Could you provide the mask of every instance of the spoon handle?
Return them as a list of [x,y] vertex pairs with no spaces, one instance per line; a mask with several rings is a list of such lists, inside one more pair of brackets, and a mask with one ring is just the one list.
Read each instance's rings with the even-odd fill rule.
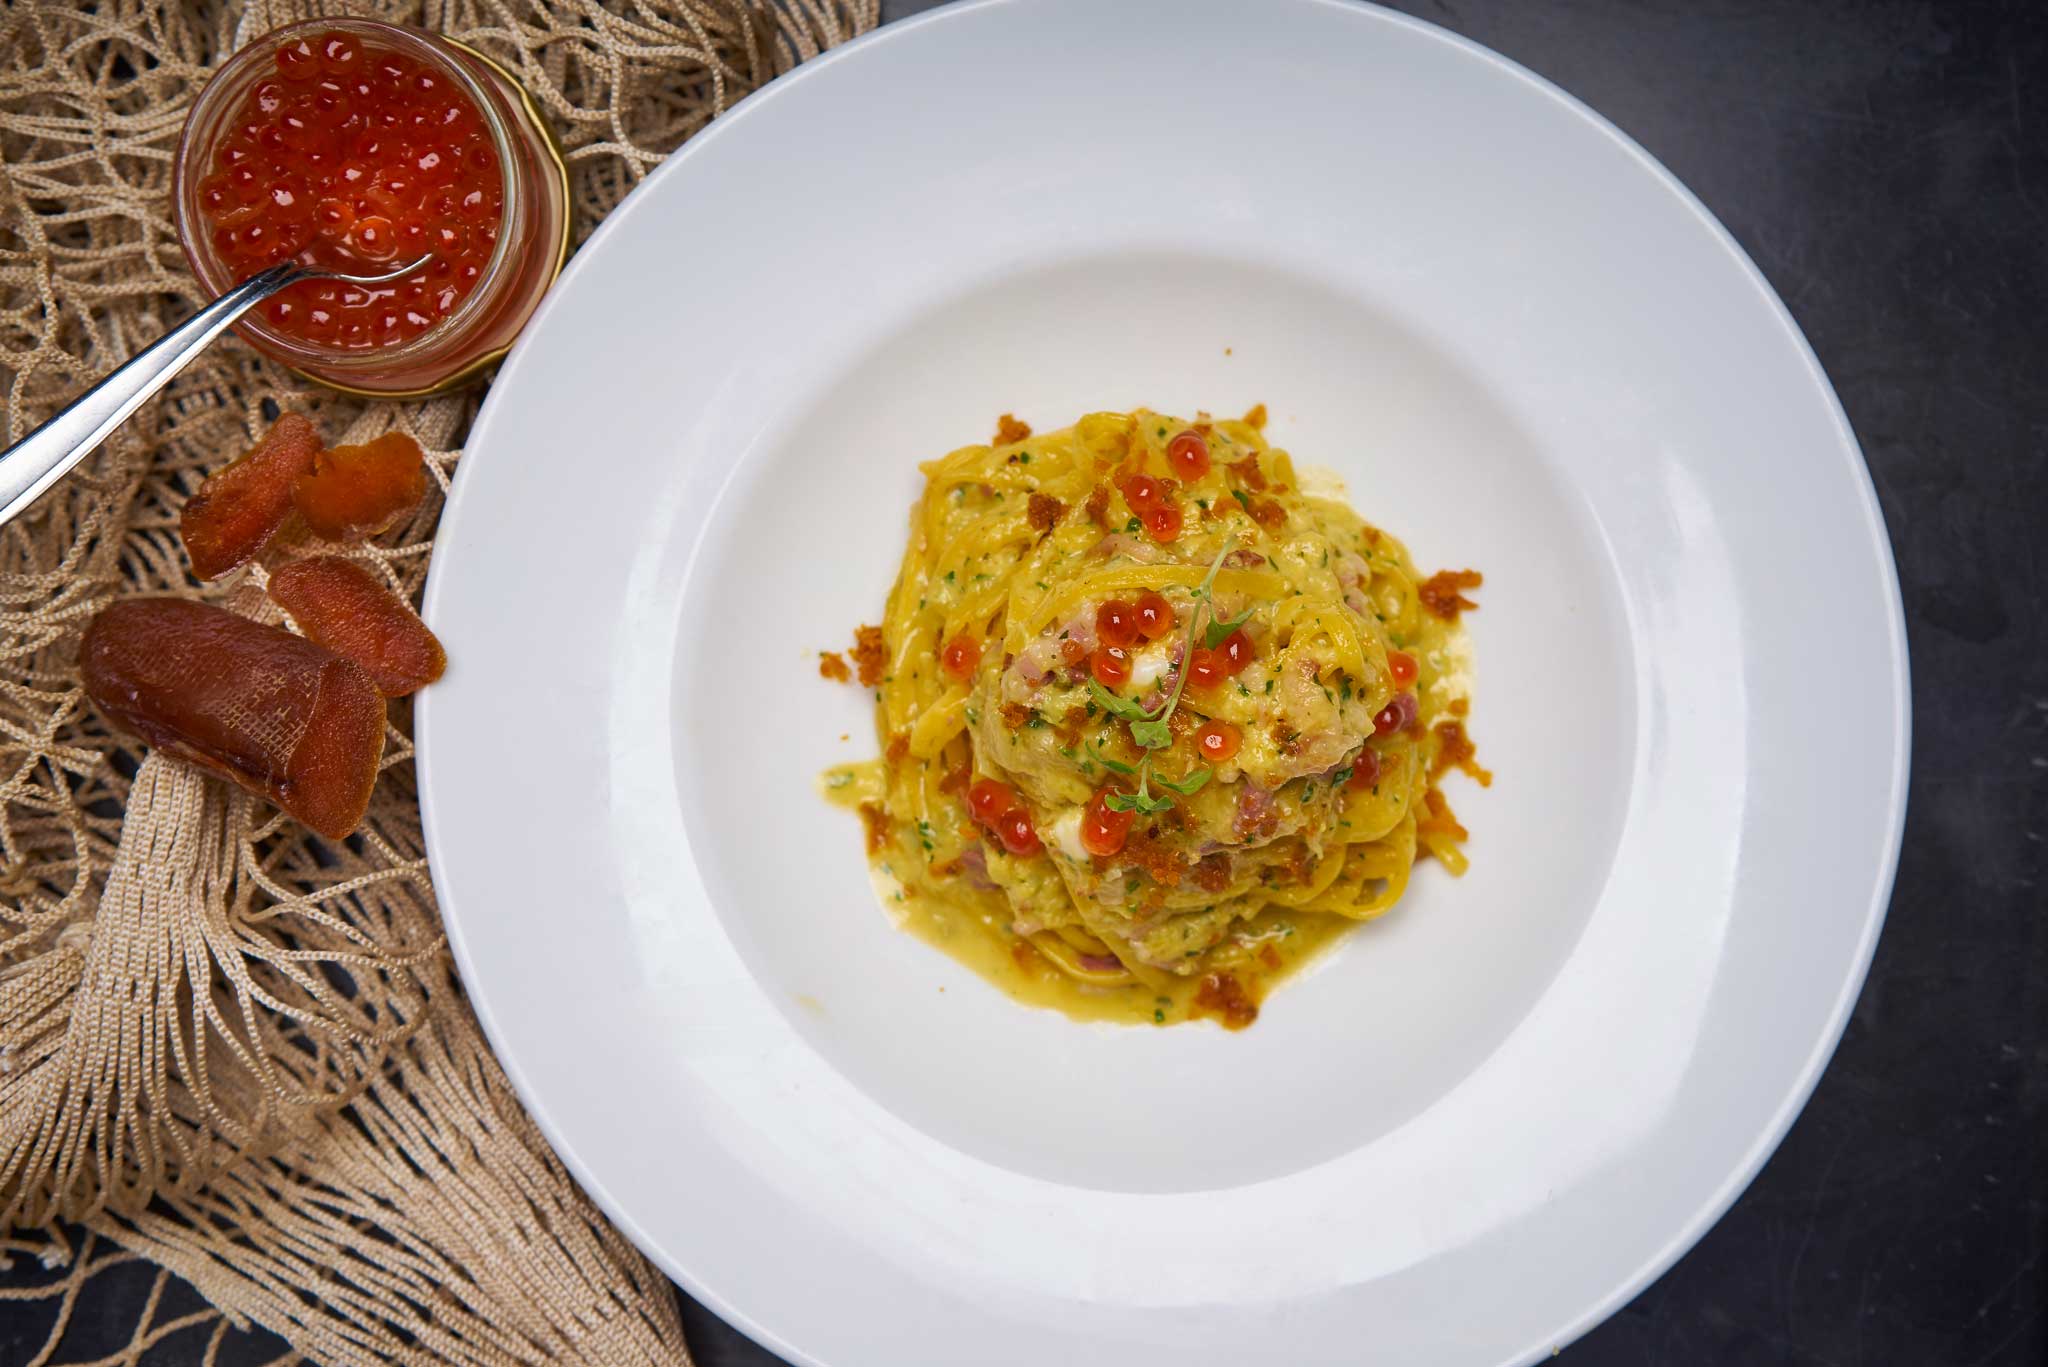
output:
[[249,308],[300,277],[304,268],[287,261],[247,278],[105,377],[42,426],[0,456],[0,524],[11,520],[81,459]]

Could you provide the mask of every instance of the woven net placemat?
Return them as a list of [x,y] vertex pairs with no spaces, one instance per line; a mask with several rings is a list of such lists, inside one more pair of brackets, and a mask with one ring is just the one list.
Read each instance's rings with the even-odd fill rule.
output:
[[[116,1362],[137,1362],[170,1334],[202,1334],[208,1360],[231,1325],[261,1324],[319,1363],[687,1362],[670,1288],[575,1187],[513,1095],[452,977],[423,854],[406,705],[394,706],[381,786],[357,836],[324,842],[262,803],[109,732],[85,702],[74,667],[79,632],[96,609],[123,593],[206,596],[256,616],[271,610],[241,575],[204,587],[189,578],[176,530],[180,507],[204,475],[251,445],[282,404],[309,413],[332,442],[404,428],[427,450],[437,485],[413,519],[356,553],[407,595],[423,584],[439,510],[477,394],[385,405],[325,394],[227,338],[197,362],[36,506],[0,530],[0,1232],[0,1255],[37,1257],[52,1275],[0,1295],[54,1306],[50,1340],[23,1360],[62,1362],[65,1321],[93,1276],[138,1254],[190,1282],[211,1305],[168,1316],[154,1294]],[[246,40],[289,20],[347,11],[456,35],[514,70],[550,116],[566,148],[582,236],[672,148],[760,83],[876,22],[876,0],[436,0],[342,5],[268,0],[14,0],[0,9],[0,390],[9,444],[200,303],[170,217],[171,163],[186,108],[220,60]]]

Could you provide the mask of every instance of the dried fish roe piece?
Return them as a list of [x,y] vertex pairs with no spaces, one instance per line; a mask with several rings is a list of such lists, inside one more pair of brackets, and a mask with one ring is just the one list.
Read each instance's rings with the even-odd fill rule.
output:
[[390,697],[404,696],[441,677],[447,660],[439,641],[415,613],[368,568],[342,557],[327,555],[295,561],[276,570],[270,577],[269,595],[290,614],[307,638],[362,666],[382,693]]
[[279,417],[255,448],[208,478],[181,512],[180,531],[195,574],[202,580],[214,579],[254,558],[274,536],[292,510],[295,481],[312,469],[322,445],[315,427],[301,414],[287,412]]
[[309,471],[299,476],[293,491],[294,502],[309,528],[324,539],[344,541],[361,539],[385,530],[421,502],[428,485],[420,447],[411,436],[393,431],[362,445],[335,447],[319,454]]
[[1477,571],[1466,569],[1440,571],[1418,586],[1417,594],[1422,606],[1436,616],[1455,623],[1463,610],[1476,609],[1479,605],[1463,596],[1463,590],[1481,587],[1484,575]]
[[881,682],[887,666],[888,653],[880,626],[860,625],[855,629],[855,643],[851,652],[862,686],[875,687]]
[[363,668],[308,640],[205,604],[175,598],[131,598],[115,602],[93,617],[84,637],[80,664],[87,693],[109,720],[168,754],[204,767],[273,802],[323,836],[340,840],[359,824],[367,809],[383,748],[386,704]]

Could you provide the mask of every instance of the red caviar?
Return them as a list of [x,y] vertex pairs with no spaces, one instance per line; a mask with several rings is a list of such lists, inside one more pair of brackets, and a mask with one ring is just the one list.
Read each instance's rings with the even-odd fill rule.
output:
[[226,128],[196,199],[221,262],[238,279],[285,260],[365,274],[432,252],[428,265],[396,282],[368,287],[308,280],[267,300],[260,311],[272,330],[300,341],[354,350],[411,341],[459,309],[491,263],[504,215],[503,172],[483,114],[444,74],[399,53],[368,44],[355,34],[333,31],[296,38],[276,50],[274,76],[258,81]]
[[945,673],[963,682],[972,678],[982,652],[981,644],[970,636],[955,636],[941,651],[941,666]]
[[1091,667],[1094,678],[1106,687],[1115,687],[1129,680],[1132,672],[1132,664],[1129,651],[1125,647],[1110,645],[1098,648],[1092,656]]
[[1037,854],[1043,848],[1031,817],[1023,807],[1017,806],[1001,814],[994,823],[994,828],[1005,850],[1011,855],[1021,857]]
[[1204,759],[1218,763],[1225,762],[1235,756],[1241,746],[1242,734],[1240,728],[1228,722],[1213,719],[1199,728],[1195,735],[1196,748]]
[[1140,473],[1131,475],[1122,481],[1120,487],[1131,510],[1142,517],[1149,512],[1162,507],[1167,496],[1167,491],[1162,481],[1152,476]]
[[1196,647],[1191,653],[1188,660],[1188,683],[1197,689],[1208,689],[1219,685],[1229,676],[1228,664],[1220,654],[1205,647]]
[[1419,705],[1415,695],[1409,692],[1397,694],[1374,718],[1375,733],[1384,735],[1419,728]]
[[1178,616],[1170,602],[1162,594],[1148,590],[1136,602],[1135,609],[1138,632],[1147,641],[1156,640],[1174,630],[1178,625]]
[[1016,806],[1016,799],[1012,788],[998,780],[983,778],[975,781],[970,788],[967,801],[970,814],[978,823],[991,824],[1003,814]]
[[1136,815],[1134,810],[1117,811],[1107,807],[1107,800],[1116,790],[1105,788],[1096,793],[1084,811],[1079,832],[1080,843],[1089,854],[1100,857],[1114,856],[1124,848]]
[[1418,673],[1418,663],[1412,655],[1400,650],[1388,650],[1387,655],[1388,670],[1393,683],[1397,689],[1405,689],[1416,680]]
[[1177,507],[1167,505],[1153,508],[1143,515],[1143,523],[1146,530],[1156,542],[1167,543],[1177,539],[1183,527],[1183,515]]
[[1242,671],[1255,657],[1256,647],[1249,635],[1239,628],[1231,632],[1219,645],[1216,652],[1228,671],[1233,676]]
[[1175,435],[1167,445],[1167,461],[1174,473],[1185,480],[1199,479],[1211,469],[1211,456],[1207,441],[1199,431],[1187,429]]
[[1010,786],[994,779],[983,778],[975,781],[968,790],[967,805],[973,819],[993,831],[1005,850],[1012,855],[1022,857],[1038,853],[1043,848],[1030,814],[1020,803]]
[[1127,601],[1112,598],[1104,601],[1096,610],[1095,623],[1097,635],[1106,645],[1122,647],[1131,645],[1138,638],[1140,627],[1137,609]]

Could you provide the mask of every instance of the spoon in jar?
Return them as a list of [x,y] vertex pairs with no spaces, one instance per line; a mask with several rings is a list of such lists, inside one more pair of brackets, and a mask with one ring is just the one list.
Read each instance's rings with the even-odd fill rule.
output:
[[314,268],[292,262],[281,263],[247,278],[102,379],[35,431],[0,455],[0,524],[11,520],[70,469],[246,311],[287,286],[306,280],[329,280],[358,285],[377,285],[397,280],[424,266],[432,257],[431,252],[406,265],[377,274],[353,274]]

